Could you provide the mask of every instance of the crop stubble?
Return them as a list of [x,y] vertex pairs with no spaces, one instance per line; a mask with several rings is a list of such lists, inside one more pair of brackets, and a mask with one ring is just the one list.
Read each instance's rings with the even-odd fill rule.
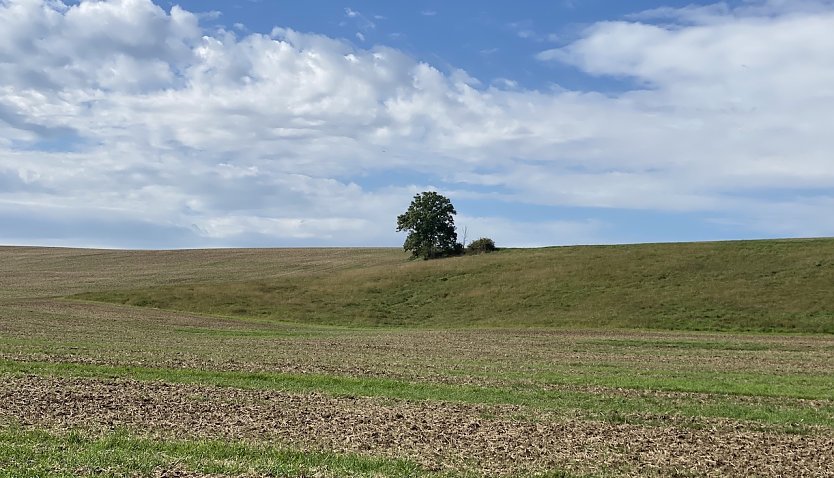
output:
[[263,440],[318,450],[349,452],[413,459],[430,469],[470,469],[492,475],[559,467],[581,472],[616,470],[628,475],[687,473],[720,476],[834,476],[833,458],[820,451],[834,449],[834,437],[829,433],[786,434],[751,430],[732,420],[701,420],[703,427],[681,426],[680,418],[668,417],[667,425],[647,426],[550,417],[545,413],[533,418],[516,419],[520,407],[475,405],[437,402],[417,402],[262,391],[125,380],[52,378],[32,376],[6,377],[0,389],[0,418],[29,427],[99,431],[121,427],[158,436]]
[[[20,299],[0,304],[0,333],[4,337],[46,341],[50,354],[67,356],[91,344],[77,359],[91,363],[136,363],[137,359],[154,365],[253,371],[305,371],[412,378],[460,383],[470,380],[495,383],[496,378],[511,373],[522,379],[559,367],[598,364],[618,364],[639,369],[662,368],[666,370],[711,370],[762,373],[831,373],[834,368],[834,336],[785,336],[677,333],[634,331],[573,331],[488,329],[478,330],[341,329],[330,327],[312,327],[215,317],[153,309],[51,299]],[[731,344],[728,350],[720,350],[721,342]],[[18,348],[31,353],[32,347],[27,345]]]

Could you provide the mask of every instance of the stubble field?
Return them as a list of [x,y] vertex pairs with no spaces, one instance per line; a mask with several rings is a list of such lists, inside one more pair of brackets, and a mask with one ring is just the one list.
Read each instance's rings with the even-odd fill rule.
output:
[[[832,240],[778,244],[682,245],[678,256],[674,246],[506,251],[491,256],[411,263],[399,251],[387,249],[251,250],[139,252],[0,247],[0,476],[834,476],[834,336],[824,332],[831,326]],[[684,310],[692,310],[704,330],[692,331]],[[754,304],[757,294],[774,302],[760,311]],[[595,297],[583,295],[591,284],[604,284]],[[576,274],[579,268],[592,271],[599,261],[597,276]]]

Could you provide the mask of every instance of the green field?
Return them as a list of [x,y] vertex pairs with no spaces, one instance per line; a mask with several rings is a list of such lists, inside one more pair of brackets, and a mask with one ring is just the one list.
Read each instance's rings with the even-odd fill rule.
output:
[[834,474],[834,464],[823,451],[834,445],[834,239],[525,249],[431,261],[412,261],[395,249],[276,249],[160,251],[117,251],[6,247],[0,253],[0,476],[823,476]]
[[322,273],[237,281],[231,277],[221,282],[92,292],[77,296],[85,299],[221,315],[330,325],[451,327],[644,328],[672,330],[695,330],[834,333],[834,240],[796,240],[551,248],[502,251],[498,253],[436,261],[394,262],[380,251],[380,263],[361,267],[345,267]]

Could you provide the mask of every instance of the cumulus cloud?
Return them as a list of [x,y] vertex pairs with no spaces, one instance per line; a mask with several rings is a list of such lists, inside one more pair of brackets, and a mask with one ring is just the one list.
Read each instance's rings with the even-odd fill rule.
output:
[[[538,61],[568,64],[590,75],[620,79],[630,86],[620,93],[523,89],[511,80],[481,82],[462,71],[444,71],[384,45],[362,49],[346,41],[277,26],[270,34],[203,30],[199,17],[176,6],[167,11],[147,0],[85,1],[72,5],[50,0],[0,0],[0,215],[10,227],[0,233],[0,242],[74,243],[81,245],[133,245],[116,225],[160,235],[159,246],[306,244],[395,245],[402,239],[393,230],[393,218],[406,207],[413,194],[434,184],[445,184],[453,198],[473,197],[484,190],[508,204],[657,211],[698,211],[756,234],[834,234],[834,223],[811,219],[830,211],[834,173],[829,118],[834,105],[834,9],[828,1],[747,3],[739,8],[719,6],[647,12],[624,21],[595,23],[565,47],[539,52]],[[563,221],[491,217],[486,210],[461,211],[503,245],[611,241],[610,231],[589,212],[587,220]],[[387,176],[390,184],[361,186],[364,177]],[[345,16],[358,19],[361,13],[346,8]]]
[[[824,53],[834,47],[834,13],[829,2],[769,2],[732,9],[724,5],[663,11],[666,17],[684,18],[687,22],[661,25],[638,22],[603,22],[590,27],[580,39],[564,48],[542,51],[539,60],[565,62],[593,75],[626,78],[637,84],[633,90],[606,101],[637,126],[623,125],[615,116],[610,124],[628,137],[613,132],[594,134],[598,146],[603,138],[612,142],[606,152],[619,151],[619,164],[626,167],[640,190],[650,192],[652,200],[681,199],[666,203],[675,207],[741,209],[757,218],[761,210],[773,205],[767,198],[769,191],[808,188],[818,193],[830,188],[834,179],[834,165],[827,152],[833,146],[825,111],[834,106],[834,59]],[[678,193],[651,192],[655,185]],[[631,200],[642,197],[638,194],[629,194]]]

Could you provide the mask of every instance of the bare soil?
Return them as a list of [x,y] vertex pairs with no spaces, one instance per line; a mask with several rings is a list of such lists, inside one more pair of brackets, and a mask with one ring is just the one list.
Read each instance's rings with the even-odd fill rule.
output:
[[319,394],[301,394],[125,380],[67,379],[30,376],[4,378],[0,386],[0,422],[57,430],[84,429],[95,433],[121,427],[158,437],[239,439],[283,444],[308,449],[413,459],[429,469],[473,470],[491,476],[558,468],[581,472],[614,472],[627,476],[732,476],[813,477],[834,476],[834,459],[828,451],[834,449],[834,437],[827,428],[802,435],[760,431],[740,421],[673,417],[648,417],[660,426],[609,423],[552,416],[541,411],[536,415],[514,406],[494,406],[433,402],[412,402],[354,397],[332,397]]

